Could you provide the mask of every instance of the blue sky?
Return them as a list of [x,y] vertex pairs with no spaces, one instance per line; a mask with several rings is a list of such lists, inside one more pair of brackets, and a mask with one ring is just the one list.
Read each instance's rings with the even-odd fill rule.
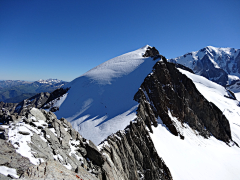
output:
[[96,66],[112,58],[122,54],[142,47],[148,44],[157,48],[161,54],[168,58],[173,58],[189,52],[198,50],[209,45],[220,47],[229,47],[240,48],[240,0],[234,0],[138,0],[88,0],[90,1],[78,0],[0,0],[0,80],[32,80],[55,78],[70,81]]

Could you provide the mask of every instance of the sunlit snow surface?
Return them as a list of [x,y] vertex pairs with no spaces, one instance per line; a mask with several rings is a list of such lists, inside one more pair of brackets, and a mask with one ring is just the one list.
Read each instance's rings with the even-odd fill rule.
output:
[[[157,151],[170,169],[174,180],[225,180],[227,179],[236,180],[240,179],[240,148],[232,143],[229,146],[213,137],[206,139],[198,135],[198,133],[194,131],[186,124],[181,125],[169,112],[171,119],[177,124],[178,128],[184,136],[185,140],[182,140],[178,137],[174,136],[165,128],[160,119],[158,119],[159,125],[157,128],[153,128],[153,133],[151,136]],[[228,119],[231,127],[232,139],[240,145],[240,107],[237,106],[238,102],[228,98],[224,97],[224,95],[228,95],[225,89],[221,86],[208,80],[205,78],[180,69],[178,70],[186,75],[191,79],[192,79],[197,88],[205,97],[209,101],[213,102],[222,111]]]
[[176,62],[185,66],[193,70],[195,73],[201,73],[201,71],[199,72],[199,65],[197,61],[201,62],[203,57],[208,54],[208,57],[211,62],[215,68],[220,68],[222,69],[229,74],[228,79],[230,85],[231,81],[239,79],[240,75],[238,71],[236,69],[237,64],[236,63],[236,58],[240,53],[240,49],[228,48],[218,48],[211,46],[207,46],[207,47],[201,50],[189,53],[186,54],[173,59],[169,59],[171,63],[172,62]]
[[91,140],[97,145],[109,135],[117,131],[125,128],[129,123],[132,120],[136,117],[136,109],[138,104],[133,98],[144,79],[152,70],[152,68],[156,62],[151,58],[144,58],[141,56],[145,53],[147,46],[146,46],[137,50],[112,59],[96,67],[69,83],[66,87],[71,87],[65,100],[61,105],[60,109],[56,113],[57,117],[59,118],[63,117],[70,121],[74,128],[84,137]]

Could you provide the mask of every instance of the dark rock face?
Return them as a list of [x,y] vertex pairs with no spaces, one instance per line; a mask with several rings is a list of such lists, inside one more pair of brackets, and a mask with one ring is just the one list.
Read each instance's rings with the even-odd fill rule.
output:
[[[158,155],[151,139],[147,130],[144,121],[140,118],[136,118],[135,122],[131,122],[129,126],[123,131],[119,131],[116,133],[110,136],[104,141],[100,144],[101,152],[104,156],[106,160],[103,166],[103,170],[105,173],[106,179],[114,179],[118,180],[123,179],[133,180],[142,179],[154,179],[171,180],[172,178],[171,174],[168,168],[162,159]],[[116,168],[110,168],[114,166]]]
[[50,108],[52,104],[52,101],[56,99],[61,97],[63,95],[67,93],[70,88],[64,88],[66,89],[62,88],[58,88],[60,89],[57,89],[50,93],[50,95],[46,102],[44,103],[42,107],[45,109]]
[[162,61],[158,61],[155,65],[151,74],[146,77],[138,92],[135,96],[135,98],[139,103],[138,113],[144,120],[151,132],[151,125],[157,126],[156,118],[160,117],[171,133],[175,135],[180,135],[180,138],[184,138],[177,129],[175,124],[168,115],[169,110],[173,116],[178,118],[181,123],[188,123],[190,127],[199,132],[199,134],[206,138],[210,136],[210,133],[218,139],[228,143],[231,139],[231,133],[229,123],[225,116],[222,113],[213,103],[207,101],[199,92],[192,81],[186,76],[181,73],[176,69],[174,64]]
[[193,70],[192,70],[189,68],[180,64],[176,63],[175,64],[176,68],[180,68],[189,72],[194,73]]
[[148,47],[144,55],[142,56],[145,57],[157,57],[155,56],[159,55],[159,51],[154,47]]

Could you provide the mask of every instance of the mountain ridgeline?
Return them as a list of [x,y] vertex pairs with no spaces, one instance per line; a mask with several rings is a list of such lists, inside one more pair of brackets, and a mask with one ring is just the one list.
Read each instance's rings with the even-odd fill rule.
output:
[[[173,135],[180,136],[183,140],[184,138],[178,130],[175,124],[168,115],[168,111],[171,111],[172,115],[177,118],[182,123],[188,123],[191,128],[199,132],[203,137],[208,138],[212,134],[218,139],[228,143],[231,139],[231,132],[229,122],[220,110],[212,103],[207,101],[197,89],[192,81],[188,77],[177,70],[174,64],[167,62],[166,59],[162,58],[163,60],[156,63],[153,68],[153,72],[146,77],[138,92],[135,96],[135,99],[139,102],[138,113],[145,121],[151,133],[152,131],[151,125],[157,126],[157,119],[160,118]],[[145,115],[146,111],[148,115]]]
[[198,51],[192,52],[191,52],[173,59],[169,59],[170,62],[177,63],[181,64],[193,70],[194,72],[195,73],[205,77],[210,80],[219,84],[223,86],[230,85],[236,83],[236,81],[239,81],[240,73],[240,49],[228,48],[218,48],[210,46],[208,46]]
[[2,101],[6,103],[18,103],[35,95],[38,93],[44,92],[48,92],[49,93],[61,87],[66,84],[68,83],[66,82],[61,80],[53,79],[49,79],[47,80],[40,80],[32,82],[16,80],[12,80],[0,81],[0,101]]
[[[153,47],[147,46],[137,51],[137,58],[140,56],[151,63],[155,64],[151,69],[150,73],[142,80],[140,85],[132,96],[132,98],[137,105],[136,113],[126,127],[109,135],[97,146],[90,140],[85,139],[81,134],[81,130],[80,125],[87,122],[86,118],[90,116],[82,116],[86,119],[77,124],[74,119],[70,120],[63,118],[59,119],[50,111],[45,111],[44,107],[49,110],[54,106],[54,110],[64,108],[58,101],[66,101],[63,97],[71,99],[71,93],[74,93],[74,86],[65,86],[61,89],[47,95],[42,94],[22,102],[14,110],[10,112],[5,109],[0,111],[0,135],[1,139],[0,143],[4,144],[8,143],[9,149],[0,148],[0,166],[6,166],[17,170],[17,174],[20,178],[31,179],[60,179],[60,178],[100,180],[155,180],[159,179],[166,180],[173,180],[171,169],[161,156],[155,145],[151,136],[155,127],[162,126],[166,128],[174,137],[179,137],[180,141],[185,141],[185,137],[178,124],[187,124],[197,135],[206,139],[213,137],[226,143],[227,145],[233,142],[229,122],[220,109],[214,104],[208,101],[198,90],[192,80],[178,70],[175,64],[167,61],[165,57],[159,54],[158,50]],[[30,148],[27,157],[31,157],[29,161],[25,159],[21,162],[22,166],[16,165],[15,161],[4,158],[10,151],[18,160],[21,147],[26,136],[30,139],[27,146]],[[97,103],[97,101],[84,101],[84,108],[76,107],[67,107],[70,108],[78,108],[78,114],[91,107],[91,102]],[[94,128],[107,123],[106,117],[102,122],[96,125],[94,123]],[[107,88],[115,81],[107,79]],[[83,87],[90,86],[85,77]],[[103,91],[103,82],[101,79],[101,84],[96,85]],[[113,118],[111,126],[109,129],[117,123]],[[191,71],[189,68],[181,66],[181,68]],[[97,120],[91,118],[90,124]],[[19,141],[13,138],[20,136]],[[177,117],[175,122],[171,116]],[[95,132],[89,132],[92,133],[100,132],[98,128]],[[135,58],[136,54],[129,54]],[[76,97],[73,97],[75,106]],[[105,105],[104,110],[110,107]],[[116,86],[120,89],[126,87]],[[142,63],[142,58],[138,61]],[[102,68],[110,64],[105,64]],[[118,75],[117,79],[122,78]],[[123,115],[118,121],[122,120]],[[94,75],[89,78],[95,78]],[[131,111],[126,113],[130,115]],[[14,119],[12,114],[15,113]],[[127,74],[125,70],[123,74]],[[115,59],[110,62],[115,62]],[[81,92],[78,88],[77,91]]]

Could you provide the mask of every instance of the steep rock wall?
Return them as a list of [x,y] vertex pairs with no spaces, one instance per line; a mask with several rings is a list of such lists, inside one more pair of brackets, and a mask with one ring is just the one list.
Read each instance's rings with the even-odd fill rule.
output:
[[148,131],[144,122],[141,118],[137,118],[135,121],[131,122],[129,126],[123,131],[119,131],[109,137],[99,145],[102,153],[106,160],[105,164],[103,166],[103,170],[106,174],[107,179],[126,179],[131,180],[144,179],[148,180],[153,179],[171,180],[172,178],[170,171],[162,159],[158,155],[151,139]]
[[228,143],[231,139],[231,134],[229,122],[220,110],[212,103],[207,101],[197,89],[194,84],[189,78],[178,71],[173,63],[168,63],[164,57],[162,60],[158,61],[153,68],[153,72],[146,77],[141,87],[135,96],[135,99],[140,103],[138,110],[140,116],[144,119],[146,124],[151,131],[151,125],[157,126],[157,121],[155,120],[159,117],[174,136],[179,134],[182,139],[184,138],[177,129],[168,114],[169,109],[173,116],[177,117],[180,122],[188,123],[190,127],[199,132],[199,134],[207,138],[211,134],[218,139]]

